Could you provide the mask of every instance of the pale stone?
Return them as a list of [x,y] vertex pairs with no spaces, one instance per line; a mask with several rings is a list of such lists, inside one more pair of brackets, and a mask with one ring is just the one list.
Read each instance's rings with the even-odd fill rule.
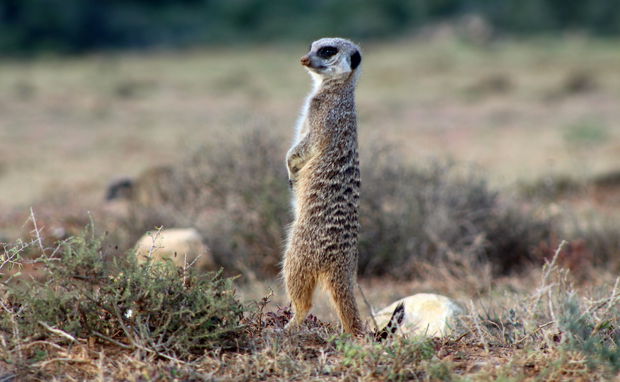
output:
[[137,242],[135,246],[136,254],[139,262],[144,262],[148,256],[152,257],[154,261],[160,261],[166,258],[170,259],[177,266],[183,267],[190,264],[196,260],[193,266],[202,269],[215,269],[215,264],[208,248],[204,243],[200,234],[193,228],[171,228],[158,231],[153,231],[142,236]]
[[421,293],[406,297],[395,302],[373,315],[379,328],[384,328],[388,323],[395,309],[400,302],[404,303],[405,313],[403,320],[396,333],[401,334],[422,335],[434,337],[440,337],[451,334],[456,317],[464,311],[456,303],[447,297],[441,295],[426,293]]

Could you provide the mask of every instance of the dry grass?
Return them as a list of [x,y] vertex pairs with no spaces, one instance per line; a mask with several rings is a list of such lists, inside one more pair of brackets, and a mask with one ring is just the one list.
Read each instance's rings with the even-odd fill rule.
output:
[[[0,330],[1,377],[22,380],[206,380],[355,380],[541,380],[545,381],[576,380],[604,381],[616,376],[620,368],[617,325],[620,312],[620,285],[606,274],[599,274],[596,283],[576,285],[569,271],[558,266],[559,247],[553,259],[539,270],[532,270],[529,276],[499,280],[490,285],[479,285],[476,297],[460,289],[463,280],[458,278],[417,280],[415,284],[364,283],[371,301],[383,305],[391,293],[403,293],[426,287],[452,294],[467,311],[461,318],[453,335],[442,339],[395,338],[379,343],[368,337],[356,339],[341,335],[336,326],[311,315],[300,332],[286,333],[283,328],[292,315],[289,308],[274,307],[267,296],[245,304],[243,322],[243,334],[237,337],[237,347],[227,347],[228,340],[197,353],[184,352],[190,348],[179,347],[187,329],[180,327],[166,336],[164,331],[147,332],[131,325],[96,336],[96,328],[85,326],[72,328],[70,321],[57,321],[60,316],[42,317],[44,311],[28,310],[35,300],[22,299],[20,304],[15,300],[14,285],[2,283],[0,301],[2,310]],[[100,271],[99,266],[89,267],[78,260],[87,260],[100,246],[95,239],[86,239],[81,250],[74,253],[58,250],[57,255],[63,262],[50,267],[64,280],[90,274],[63,275],[62,271]],[[122,273],[95,281],[103,294],[108,281],[123,277]],[[64,294],[70,295],[80,290],[76,283],[63,283]],[[189,286],[178,295],[190,302],[195,299]],[[17,248],[11,260],[18,267],[23,250]],[[55,287],[50,282],[29,287],[53,291]],[[156,338],[169,349],[161,352],[153,350]],[[130,325],[139,324],[126,315],[120,322]],[[36,328],[30,327],[30,322],[39,322]],[[2,266],[11,266],[4,257]],[[114,319],[110,319],[105,325],[113,325]],[[148,281],[142,289],[150,289]],[[249,286],[256,293],[257,285]]]

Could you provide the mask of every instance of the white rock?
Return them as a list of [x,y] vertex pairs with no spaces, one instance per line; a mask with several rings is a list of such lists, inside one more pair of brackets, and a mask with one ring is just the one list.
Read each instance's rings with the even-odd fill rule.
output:
[[421,293],[406,297],[395,302],[373,315],[379,328],[384,328],[388,323],[397,305],[402,302],[404,303],[405,313],[403,320],[396,333],[402,335],[402,334],[423,335],[434,337],[439,337],[450,334],[455,322],[454,318],[464,311],[453,301],[447,297],[441,295],[426,293]]
[[196,259],[194,266],[200,269],[215,269],[215,264],[208,248],[203,242],[201,235],[193,228],[174,228],[172,229],[163,229],[159,231],[153,231],[142,236],[137,242],[135,246],[136,254],[139,262],[144,262],[148,256],[152,256],[154,260],[159,261],[168,258],[176,265],[182,267],[193,262]]

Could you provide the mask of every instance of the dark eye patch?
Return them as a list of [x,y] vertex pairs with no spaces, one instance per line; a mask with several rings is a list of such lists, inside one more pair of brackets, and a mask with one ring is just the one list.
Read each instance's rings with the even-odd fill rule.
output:
[[331,57],[338,53],[338,49],[336,47],[330,46],[324,46],[326,47],[322,47],[317,50],[317,55],[322,58],[326,59]]
[[359,51],[356,50],[351,56],[351,69],[354,70],[358,67],[361,62],[361,56],[359,52]]

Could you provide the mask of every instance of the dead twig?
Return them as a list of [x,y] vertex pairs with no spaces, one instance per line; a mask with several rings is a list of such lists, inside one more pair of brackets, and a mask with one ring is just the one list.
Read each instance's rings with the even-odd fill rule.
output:
[[42,321],[37,322],[47,330],[53,333],[61,336],[71,341],[72,342],[78,342],[74,337],[67,333],[59,329],[53,328],[49,326],[49,325]]
[[359,283],[357,285],[363,300],[367,307],[370,313],[370,316],[376,332],[380,331],[377,323],[375,319],[375,311],[371,304],[369,302],[364,293],[362,288]]
[[34,366],[42,368],[44,368],[47,366],[52,363],[58,362],[65,363],[77,363],[88,364],[94,367],[96,367],[96,365],[90,360],[85,359],[69,358],[63,357],[65,358],[56,358],[34,364]]
[[45,253],[45,247],[44,249],[42,238],[40,234],[40,230],[37,224],[37,223],[32,206],[30,209],[30,219],[32,222],[34,228],[32,232],[34,233],[37,242],[42,254],[44,255]]

